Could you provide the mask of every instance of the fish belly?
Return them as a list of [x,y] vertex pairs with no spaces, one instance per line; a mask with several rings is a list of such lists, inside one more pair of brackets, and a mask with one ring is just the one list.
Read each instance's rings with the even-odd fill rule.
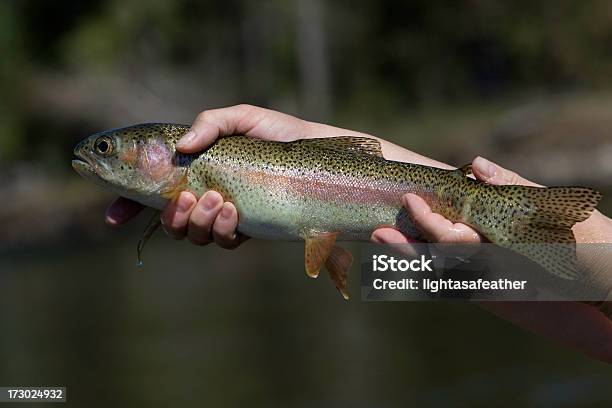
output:
[[219,186],[220,192],[236,205],[239,215],[238,231],[254,238],[293,241],[298,241],[323,232],[338,233],[337,240],[368,241],[373,230],[382,226],[395,227],[409,234],[414,229],[401,205],[400,198],[404,192],[401,186],[373,185],[363,181],[349,180],[336,177],[326,177],[320,174],[295,177],[285,174],[268,173],[263,175],[233,173],[223,176],[224,184]]
[[239,213],[239,231],[254,238],[275,240],[298,241],[323,232],[329,232],[338,233],[337,240],[358,241],[367,241],[375,229],[382,226],[397,226],[397,220],[401,218],[402,209],[391,206],[370,205],[358,203],[344,203],[340,205],[334,202],[325,202],[312,199],[308,200],[301,197],[295,197],[291,199],[276,200],[269,196],[267,202],[259,205],[257,199],[251,196],[244,197],[241,195],[234,200]]
[[301,202],[297,197],[292,197],[280,191],[267,190],[257,186],[251,186],[247,189],[239,189],[229,194],[238,211],[239,216],[238,231],[243,234],[258,239],[293,241],[303,240],[300,219]]

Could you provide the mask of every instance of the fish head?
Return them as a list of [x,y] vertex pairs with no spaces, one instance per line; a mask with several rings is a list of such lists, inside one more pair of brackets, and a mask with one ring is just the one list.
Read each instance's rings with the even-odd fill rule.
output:
[[77,158],[72,161],[72,167],[84,178],[120,195],[156,208],[163,207],[171,192],[176,191],[181,183],[186,179],[187,165],[184,155],[177,155],[174,146],[176,141],[188,127],[177,125],[154,124],[145,124],[106,131],[89,136],[78,143],[74,150],[74,154]]

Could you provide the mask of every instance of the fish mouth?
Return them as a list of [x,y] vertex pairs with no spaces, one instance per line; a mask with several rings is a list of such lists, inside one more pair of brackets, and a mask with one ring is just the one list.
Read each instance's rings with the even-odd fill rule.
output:
[[88,174],[92,173],[96,174],[94,168],[90,164],[85,161],[81,159],[73,159],[71,164],[72,164],[73,169],[79,173],[79,174],[83,175],[83,173]]
[[91,160],[88,159],[87,154],[83,152],[83,141],[75,147],[73,154],[77,157],[71,161],[71,163],[74,170],[85,179],[92,181],[99,184],[104,181],[97,171],[97,167],[91,164]]
[[75,171],[84,178],[98,183],[102,181],[101,177],[97,173],[92,165],[85,161],[81,159],[72,159],[72,166]]
[[86,143],[88,139],[85,139],[77,144],[74,149],[73,152],[75,159],[73,159],[71,164],[73,168],[78,174],[87,179],[95,181],[99,181],[101,178],[98,173],[96,166],[93,165],[91,160],[88,156],[88,151]]

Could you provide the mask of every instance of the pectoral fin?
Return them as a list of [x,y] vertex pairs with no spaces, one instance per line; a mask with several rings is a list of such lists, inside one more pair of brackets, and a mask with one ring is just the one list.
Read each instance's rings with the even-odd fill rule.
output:
[[306,239],[305,244],[305,267],[307,275],[312,278],[317,278],[321,268],[332,252],[336,238],[336,233],[322,233]]
[[137,248],[137,265],[142,267],[143,263],[142,258],[142,253],[145,245],[160,225],[161,224],[160,215],[161,211],[155,211],[148,223],[138,243]]
[[162,197],[169,200],[173,200],[177,198],[181,192],[189,189],[188,171],[186,170],[181,177],[177,183],[167,190],[160,193]]
[[349,300],[349,296],[347,288],[347,281],[348,271],[353,261],[352,254],[347,250],[338,246],[334,246],[329,257],[325,263],[326,268],[328,271],[330,276],[336,287],[341,293],[345,300]]

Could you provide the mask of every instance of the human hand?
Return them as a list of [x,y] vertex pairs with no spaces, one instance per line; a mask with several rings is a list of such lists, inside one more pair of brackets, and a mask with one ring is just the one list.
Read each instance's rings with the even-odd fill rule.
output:
[[[541,334],[567,346],[574,348],[605,362],[612,363],[612,322],[597,308],[588,304],[578,302],[522,301],[501,301],[499,302],[480,302],[480,306],[504,319],[533,332]],[[439,214],[434,213],[424,200],[413,194],[406,194],[403,198],[404,205],[422,234],[431,242],[454,243],[479,243],[485,240],[478,232],[466,225],[459,223],[453,223]],[[512,184],[540,186],[478,156],[472,163],[472,170],[476,179],[493,184]],[[372,240],[378,243],[397,245],[415,243],[414,239],[403,235],[398,231],[387,227],[373,231]],[[578,231],[581,237],[589,233],[585,231]],[[595,218],[601,218],[602,214],[596,213]]]
[[[284,141],[340,135],[367,136],[357,132],[303,120],[283,113],[249,105],[239,105],[231,107],[204,111],[197,116],[191,128],[176,145],[177,150],[183,153],[195,153],[203,150],[212,144],[218,137],[238,134],[268,140]],[[208,191],[198,199],[192,193],[184,191],[164,209],[161,215],[162,226],[169,235],[177,239],[187,238],[196,245],[205,245],[212,242],[229,249],[237,247],[246,237],[236,232],[238,221],[238,214],[234,205],[229,202],[223,202],[222,196],[217,191]],[[123,225],[140,212],[144,206],[120,196],[111,204],[106,213],[106,222],[113,226]]]
[[[462,223],[454,223],[439,214],[433,212],[425,200],[414,194],[410,193],[404,196],[402,200],[405,207],[423,235],[429,242],[470,244],[483,242],[487,240],[474,229]],[[509,184],[540,186],[519,176],[515,173],[496,165],[481,157],[476,157],[472,163],[472,171],[476,179],[485,182],[498,185]],[[390,228],[383,228],[373,231],[372,238],[373,242],[388,244],[409,244],[416,241],[412,238],[406,236],[397,230]]]

